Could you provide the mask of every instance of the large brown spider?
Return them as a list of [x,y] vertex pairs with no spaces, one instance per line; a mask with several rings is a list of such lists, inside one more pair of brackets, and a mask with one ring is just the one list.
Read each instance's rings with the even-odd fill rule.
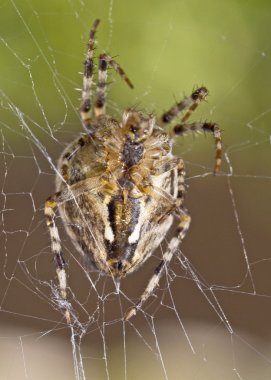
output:
[[[107,54],[101,54],[99,58],[98,81],[94,107],[92,103],[92,94],[94,66],[93,57],[95,33],[100,20],[96,20],[91,28],[84,70],[81,110],[81,119],[86,133],[68,146],[62,153],[58,163],[59,174],[56,183],[56,193],[45,202],[45,213],[50,234],[52,249],[55,259],[61,297],[64,303],[66,320],[70,323],[71,319],[67,297],[67,284],[65,266],[58,230],[55,221],[56,216],[54,209],[58,208],[64,225],[76,248],[81,254],[85,268],[98,271],[111,276],[118,280],[138,269],[151,255],[163,240],[171,227],[175,216],[179,219],[175,235],[171,240],[159,263],[137,303],[126,313],[125,320],[129,319],[142,305],[156,288],[163,272],[176,252],[190,225],[190,217],[183,206],[185,188],[184,184],[185,172],[183,159],[172,156],[172,143],[175,136],[194,131],[206,131],[214,134],[216,150],[214,173],[218,173],[221,163],[221,137],[219,128],[215,123],[203,122],[186,123],[191,114],[208,93],[205,87],[199,88],[189,96],[173,106],[158,119],[151,115],[144,115],[134,109],[129,109],[124,112],[120,122],[105,114],[105,98],[108,65],[110,66],[133,88],[132,84],[118,63]],[[174,126],[170,134],[165,132],[162,127],[170,122],[183,111],[185,111],[180,123]]]

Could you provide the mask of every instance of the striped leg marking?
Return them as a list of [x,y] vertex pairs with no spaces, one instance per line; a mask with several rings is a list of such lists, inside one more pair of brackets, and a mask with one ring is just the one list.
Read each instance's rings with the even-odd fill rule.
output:
[[126,321],[136,314],[138,310],[142,307],[143,303],[147,300],[154,291],[158,285],[163,273],[170,262],[173,256],[177,250],[180,244],[184,238],[189,228],[191,220],[190,216],[183,210],[181,210],[180,220],[177,229],[177,237],[173,237],[169,243],[166,251],[163,255],[163,258],[159,264],[156,268],[154,273],[136,305],[129,310],[126,314],[124,318]]
[[81,118],[83,124],[86,128],[90,126],[91,118],[91,103],[93,76],[94,68],[93,55],[95,43],[95,36],[96,30],[100,22],[97,18],[94,22],[90,32],[89,40],[88,44],[88,48],[84,65],[83,87],[82,94],[82,98],[80,110]]
[[97,87],[97,97],[95,105],[95,113],[96,117],[100,116],[105,114],[105,104],[106,84],[107,78],[108,62],[104,57],[103,53],[99,58],[98,82]]
[[221,165],[222,157],[222,146],[221,133],[220,129],[217,124],[209,122],[199,123],[201,122],[196,122],[188,124],[189,123],[183,123],[176,125],[173,129],[173,135],[183,135],[190,132],[211,132],[213,135],[215,140],[215,144],[216,150],[215,159],[214,174],[218,173],[220,169]]
[[184,201],[185,189],[185,184],[184,186],[186,172],[185,171],[184,161],[180,158],[178,164],[177,168],[178,172],[178,193],[177,195],[178,207],[182,207]]
[[193,113],[200,103],[200,102],[204,100],[208,94],[208,90],[204,87],[201,87],[194,91],[191,96],[184,99],[171,108],[161,116],[160,120],[160,124],[167,124],[171,122],[179,113],[185,110],[187,110],[187,111],[184,116],[183,115],[182,122],[183,122],[187,121],[191,115]]
[[[46,202],[44,211],[47,222],[47,225],[49,229],[51,242],[51,248],[54,255],[56,266],[56,271],[58,279],[61,298],[63,299],[64,303],[67,303],[67,280],[65,268],[65,262],[63,256],[58,229],[55,223],[55,213],[54,209],[57,208],[56,196],[48,198]],[[66,307],[65,314],[64,312],[68,325],[71,321],[70,313]]]
[[112,67],[122,78],[127,83],[130,88],[134,87],[130,80],[127,76],[124,71],[120,66],[113,58],[106,54],[101,54],[99,58],[99,69],[98,76],[97,93],[97,97],[95,105],[95,113],[96,117],[105,114],[105,105],[106,85],[108,65]]

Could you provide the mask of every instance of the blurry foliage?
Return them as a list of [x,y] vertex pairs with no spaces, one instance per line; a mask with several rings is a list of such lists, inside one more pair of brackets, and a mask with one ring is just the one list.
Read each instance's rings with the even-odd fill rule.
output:
[[[168,107],[177,99],[189,94],[194,87],[203,84],[211,91],[207,103],[197,113],[197,117],[208,118],[218,121],[226,132],[226,141],[231,142],[230,132],[235,130],[242,140],[242,132],[247,123],[259,113],[269,107],[270,77],[269,73],[270,25],[269,19],[271,4],[267,1],[256,2],[178,1],[128,1],[122,0],[110,1],[33,1],[2,2],[0,21],[2,38],[0,70],[1,88],[17,106],[43,127],[45,123],[40,107],[34,97],[32,85],[28,72],[19,60],[30,66],[36,92],[47,116],[49,124],[58,128],[67,111],[68,117],[66,125],[61,126],[62,130],[80,131],[77,110],[79,105],[78,94],[73,87],[81,88],[82,77],[77,73],[82,70],[89,28],[95,18],[100,18],[102,22],[97,33],[98,47],[97,52],[105,50],[116,57],[135,85],[135,90],[131,91],[114,74],[109,78],[112,83],[109,96],[119,111],[135,103],[140,108],[160,112]],[[66,106],[58,90],[63,87]]]

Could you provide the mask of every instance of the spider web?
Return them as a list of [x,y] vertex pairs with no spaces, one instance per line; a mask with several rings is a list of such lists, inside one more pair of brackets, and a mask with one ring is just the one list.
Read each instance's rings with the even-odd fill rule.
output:
[[[157,1],[155,10],[151,2],[127,2],[119,0],[104,2],[71,0],[52,2],[12,0],[1,4],[1,116],[0,181],[1,187],[0,326],[1,378],[18,379],[130,379],[148,378],[152,379],[269,379],[271,371],[270,326],[271,301],[270,204],[271,161],[270,156],[270,65],[269,16],[271,9],[269,2],[237,4],[233,1],[218,5],[216,1]],[[110,75],[108,113],[119,118],[124,109],[135,104],[140,109],[160,114],[185,95],[189,95],[194,87],[204,84],[210,89],[209,103],[202,104],[193,116],[194,120],[210,120],[218,122],[223,131],[223,164],[221,174],[213,177],[214,145],[211,136],[187,136],[176,141],[174,152],[186,161],[187,181],[186,206],[192,217],[192,225],[188,234],[155,293],[132,320],[125,323],[122,318],[126,310],[138,299],[166,247],[166,241],[144,267],[124,280],[118,290],[111,278],[85,271],[58,218],[58,224],[68,272],[69,296],[76,318],[72,326],[68,327],[63,317],[49,238],[43,215],[44,200],[55,191],[56,161],[65,146],[82,132],[78,111],[78,94],[73,88],[81,88],[82,76],[77,74],[82,67],[89,27],[97,16],[102,20],[98,33],[98,50],[121,55],[116,58],[136,86],[132,92],[114,75]]]

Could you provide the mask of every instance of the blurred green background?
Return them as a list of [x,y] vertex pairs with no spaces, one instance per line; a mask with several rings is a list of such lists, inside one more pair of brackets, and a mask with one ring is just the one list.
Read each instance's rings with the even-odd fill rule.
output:
[[[198,86],[204,85],[211,91],[208,100],[198,108],[192,120],[211,120],[218,122],[223,132],[224,157],[221,174],[215,178],[211,175],[214,159],[214,145],[212,136],[189,136],[176,140],[175,153],[185,157],[188,189],[186,203],[193,221],[190,231],[181,248],[197,275],[205,292],[199,290],[194,277],[175,260],[167,279],[145,309],[153,319],[141,314],[124,328],[120,319],[121,311],[110,295],[106,303],[98,297],[80,271],[74,250],[62,230],[66,258],[69,264],[69,282],[78,302],[78,314],[87,327],[81,348],[87,378],[134,379],[237,379],[269,379],[271,374],[270,355],[271,272],[270,237],[270,196],[271,162],[270,157],[271,86],[270,63],[271,3],[267,1],[127,1],[122,0],[102,1],[28,1],[2,1],[0,16],[1,44],[0,76],[1,88],[1,121],[2,141],[0,171],[2,218],[0,277],[1,325],[0,340],[3,374],[12,378],[48,379],[50,368],[54,379],[74,379],[69,332],[51,301],[51,281],[55,276],[42,209],[44,201],[54,190],[54,173],[51,163],[55,163],[63,148],[82,131],[78,111],[81,94],[73,89],[81,88],[84,57],[89,29],[94,19],[100,18],[95,55],[105,51],[116,58],[136,87],[132,91],[111,70],[107,111],[118,118],[124,109],[132,105],[159,115]],[[159,258],[159,252],[147,266],[123,282],[123,290],[130,299],[137,299]],[[98,294],[105,295],[111,285],[100,279],[97,283]],[[81,303],[88,312],[82,313]],[[94,324],[87,319],[93,316]]]

